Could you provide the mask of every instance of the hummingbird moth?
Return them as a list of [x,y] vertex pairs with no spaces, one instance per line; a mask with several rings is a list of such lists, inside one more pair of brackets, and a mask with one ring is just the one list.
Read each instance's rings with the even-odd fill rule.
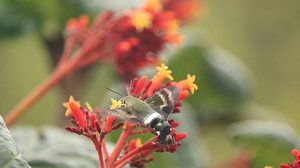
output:
[[175,86],[168,86],[156,92],[150,97],[146,98],[144,101],[132,96],[126,96],[120,99],[122,103],[121,107],[104,111],[104,115],[110,115],[124,121],[127,121],[147,127],[158,135],[158,139],[159,143],[167,145],[171,145],[175,143],[174,137],[171,134],[172,129],[168,121],[167,122],[168,117],[173,110],[176,102],[179,96],[180,88]]

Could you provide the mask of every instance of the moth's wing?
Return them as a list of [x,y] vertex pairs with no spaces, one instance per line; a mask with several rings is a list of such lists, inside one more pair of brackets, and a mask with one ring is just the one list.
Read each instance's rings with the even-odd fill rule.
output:
[[153,109],[157,112],[159,113],[166,119],[173,110],[176,102],[179,96],[180,92],[180,88],[175,86],[169,86],[167,87],[162,89],[158,91],[152,96],[146,99],[145,100],[146,103]]
[[102,117],[109,116],[111,116],[123,121],[129,121],[133,123],[136,123],[140,124],[144,122],[133,115],[131,115],[125,112],[124,110],[120,109],[111,109],[113,110],[108,110],[101,112]]

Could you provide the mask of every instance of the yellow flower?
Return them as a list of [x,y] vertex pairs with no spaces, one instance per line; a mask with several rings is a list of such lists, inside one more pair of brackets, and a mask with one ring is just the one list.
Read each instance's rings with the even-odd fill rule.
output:
[[162,0],[148,0],[148,1],[145,6],[147,6],[145,7],[156,11],[157,11],[161,9],[162,8],[161,1]]
[[69,100],[68,102],[64,102],[63,105],[66,109],[65,114],[65,116],[71,116],[72,113],[69,105],[69,102],[76,102],[74,103],[78,106],[80,106],[80,102],[79,101],[75,101],[74,97],[72,95],[71,97],[70,95]]
[[166,78],[168,78],[170,80],[174,80],[174,79],[171,75],[172,71],[168,69],[168,68],[165,64],[161,64],[161,66],[157,66],[156,69],[159,71],[154,76],[151,81],[152,82],[150,86],[147,91],[146,95],[149,96],[151,96],[156,89],[161,85]]
[[111,111],[112,109],[116,109],[121,107],[125,104],[120,100],[118,100],[118,101],[112,98],[111,97],[111,101],[112,103],[110,107]]
[[191,76],[189,73],[187,76],[187,79],[186,79],[188,83],[189,87],[190,90],[193,95],[196,89],[197,90],[198,90],[198,86],[194,83],[195,81],[196,76],[194,75]]
[[144,30],[146,28],[150,27],[152,23],[152,18],[150,14],[144,11],[140,11],[142,10],[134,12],[131,19],[132,19],[132,23],[134,27],[135,27],[138,32],[140,32]]
[[171,75],[172,71],[167,68],[169,67],[164,64],[160,64],[162,65],[155,68],[158,70],[157,75],[166,77],[167,78],[171,80],[175,80],[174,79]]

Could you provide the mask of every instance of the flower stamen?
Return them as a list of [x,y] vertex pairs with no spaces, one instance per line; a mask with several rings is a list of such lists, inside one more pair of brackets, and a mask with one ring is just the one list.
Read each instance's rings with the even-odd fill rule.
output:
[[148,87],[147,94],[145,95],[149,96],[153,93],[158,86],[162,84],[162,83],[167,77],[170,80],[174,80],[174,79],[171,75],[172,71],[167,68],[169,67],[164,64],[159,65],[161,66],[156,67],[156,68],[158,71],[154,77],[152,79],[152,83],[149,88]]

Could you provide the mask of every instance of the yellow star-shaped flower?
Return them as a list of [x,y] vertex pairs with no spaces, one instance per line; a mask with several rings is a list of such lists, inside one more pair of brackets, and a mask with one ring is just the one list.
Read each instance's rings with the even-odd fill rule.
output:
[[143,11],[139,10],[141,11],[137,11],[132,14],[132,23],[134,27],[135,27],[138,32],[140,32],[144,30],[146,28],[150,27],[152,23],[152,18],[150,14],[144,11]]
[[66,109],[65,116],[71,116],[72,113],[69,105],[70,102],[76,102],[74,103],[78,106],[80,106],[80,102],[75,100],[73,96],[71,96],[70,95],[69,100],[68,102],[64,102],[63,105]]
[[194,94],[195,90],[198,90],[198,86],[194,83],[195,81],[196,76],[195,75],[191,75],[189,74],[188,73],[186,81],[187,79],[189,87],[189,88],[192,94]]
[[172,71],[167,68],[169,67],[164,64],[160,64],[162,65],[155,68],[158,70],[158,74],[157,72],[158,75],[162,75],[171,80],[175,80],[174,79],[171,75]]
[[110,107],[111,111],[112,109],[116,109],[121,107],[125,104],[120,100],[118,100],[118,101],[112,98],[111,97],[111,101],[112,103]]

